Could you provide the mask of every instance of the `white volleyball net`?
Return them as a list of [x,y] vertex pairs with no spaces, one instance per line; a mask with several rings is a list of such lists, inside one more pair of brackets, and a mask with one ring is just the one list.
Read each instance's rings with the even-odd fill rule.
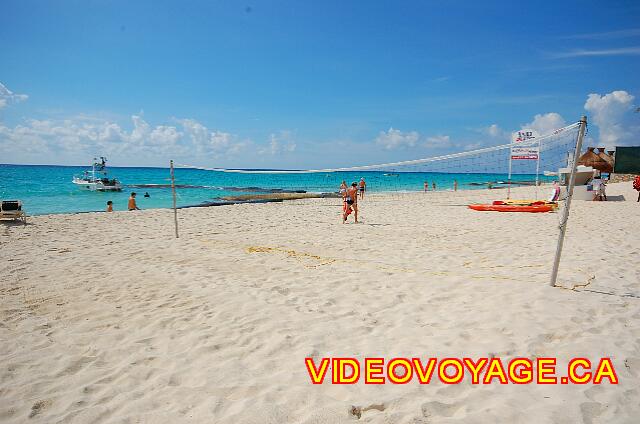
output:
[[558,169],[566,167],[574,152],[580,123],[575,123],[539,136],[533,137],[525,132],[522,137],[513,142],[442,155],[396,162],[338,168],[295,170],[263,170],[208,168],[179,164],[178,168],[187,168],[205,173],[209,186],[219,189],[221,193],[220,199],[245,198],[278,192],[337,193],[343,180],[347,185],[365,180],[367,193],[390,193],[394,195],[419,191],[433,192],[484,189],[504,189],[503,197],[510,197],[512,189],[524,186],[536,187],[533,195],[537,198],[547,198],[547,192],[536,188],[556,180]]
[[[378,201],[383,208],[396,208],[411,197],[426,196],[414,204],[430,204],[441,208],[442,213],[453,211],[452,207],[476,208],[500,206],[507,208],[539,208],[555,212],[557,205],[535,200],[549,200],[551,192],[559,193],[560,189],[550,185],[559,179],[559,170],[572,167],[582,123],[578,122],[539,136],[525,131],[511,143],[483,147],[437,156],[378,164],[336,168],[296,170],[268,170],[208,168],[179,164],[176,175],[179,191],[185,188],[209,189],[210,204],[275,201],[307,195],[335,197],[335,201],[326,204],[336,208],[326,214],[335,215],[336,223],[349,218],[350,207],[346,198],[341,199],[340,188],[342,182],[347,186],[354,184],[359,188],[362,180],[366,185],[366,196],[359,198],[357,208],[352,212],[360,211],[360,220],[368,224],[367,207]],[[496,269],[511,266],[513,255],[508,243],[501,243],[492,255],[492,265],[483,265],[491,275],[481,277],[497,279]],[[544,263],[532,263],[525,252],[516,252],[516,260],[524,263],[520,268],[543,270],[548,266]],[[546,240],[555,239],[555,233],[548,225],[539,228]],[[484,216],[484,224],[494,226],[494,234],[503,230],[498,220],[489,220]],[[434,213],[432,208],[427,211],[414,207],[410,213]],[[413,219],[404,211],[396,218],[404,221]],[[567,221],[557,214],[561,226]],[[522,279],[533,278],[530,274],[523,274]],[[482,142],[472,143],[482,146]],[[467,217],[472,215],[458,214]]]

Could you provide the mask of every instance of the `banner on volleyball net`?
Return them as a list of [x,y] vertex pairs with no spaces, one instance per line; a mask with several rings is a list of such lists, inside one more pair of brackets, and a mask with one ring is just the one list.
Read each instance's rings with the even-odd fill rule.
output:
[[532,131],[524,130],[510,143],[425,158],[378,164],[336,168],[297,170],[258,170],[211,168],[183,165],[179,167],[215,172],[216,184],[222,187],[265,189],[298,190],[312,192],[336,192],[343,181],[350,185],[364,178],[368,192],[395,192],[433,190],[463,190],[485,188],[503,188],[527,185],[535,186],[556,179],[555,174],[561,168],[566,167],[575,149],[579,123],[575,123],[542,135],[537,135]]

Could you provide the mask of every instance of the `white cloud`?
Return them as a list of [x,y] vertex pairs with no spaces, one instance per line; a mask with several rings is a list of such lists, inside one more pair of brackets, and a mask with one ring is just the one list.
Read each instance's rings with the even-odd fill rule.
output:
[[531,129],[537,132],[539,136],[547,135],[551,133],[555,130],[564,127],[566,124],[564,118],[560,114],[553,112],[549,113],[535,115],[533,121],[529,123],[525,124],[520,127],[523,129]]
[[602,56],[619,56],[640,55],[640,47],[627,47],[623,48],[616,48],[597,50],[590,50],[582,49],[559,53],[552,55],[552,57],[557,58],[585,57]]
[[451,144],[450,136],[446,135],[438,135],[434,136],[426,137],[425,142],[425,146],[428,147],[441,147],[449,145]]
[[412,148],[418,146],[429,148],[440,148],[454,145],[449,135],[444,135],[440,134],[431,136],[421,136],[417,131],[405,132],[392,128],[387,131],[381,131],[375,141],[379,145],[387,150]]
[[489,126],[481,129],[481,133],[488,135],[493,138],[509,138],[509,132],[506,131],[496,124],[493,124]]
[[130,141],[137,143],[143,143],[145,139],[148,135],[150,131],[150,125],[143,119],[142,114],[138,115],[132,115],[131,119],[133,123],[134,127],[130,135]]
[[6,156],[16,156],[16,151],[29,153],[29,159],[37,162],[57,160],[67,162],[100,154],[115,156],[123,162],[146,162],[162,163],[171,158],[191,160],[202,157],[207,158],[233,154],[243,149],[248,143],[231,134],[218,131],[211,131],[197,121],[190,119],[178,120],[182,128],[170,125],[151,126],[140,114],[131,116],[132,129],[128,131],[117,123],[106,120],[92,119],[38,120],[32,119],[12,128],[0,124],[0,152],[6,152]]
[[148,139],[151,144],[165,146],[172,146],[177,144],[183,135],[176,127],[172,126],[162,126],[162,125],[154,128],[149,135]]
[[16,94],[11,91],[4,85],[0,82],[0,109],[4,108],[10,103],[16,103],[27,100],[28,96],[24,94]]
[[619,38],[633,37],[640,36],[640,28],[631,28],[633,29],[628,29],[605,32],[569,35],[561,38],[570,39],[588,39],[601,40]]
[[414,147],[418,141],[420,136],[418,132],[412,131],[413,132],[403,133],[402,131],[390,128],[387,132],[381,131],[375,141],[386,149],[389,150],[400,148]]
[[503,131],[497,124],[492,124],[492,125],[488,127],[487,131],[490,136],[495,137],[496,137],[500,136]]
[[297,145],[293,140],[291,131],[284,130],[277,133],[270,134],[269,140],[269,144],[265,147],[258,150],[258,153],[262,155],[280,155],[286,153],[291,153],[295,151],[297,147]]
[[632,134],[637,134],[637,128],[631,123],[634,97],[625,91],[614,91],[603,96],[596,94],[589,94],[584,107],[591,115],[591,121],[598,127],[599,131],[600,143],[604,144],[608,147],[633,143]]

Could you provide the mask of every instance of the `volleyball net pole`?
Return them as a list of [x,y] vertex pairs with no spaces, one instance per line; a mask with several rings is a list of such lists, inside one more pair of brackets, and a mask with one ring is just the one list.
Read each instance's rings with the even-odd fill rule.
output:
[[512,152],[510,147],[509,150],[509,156],[508,175],[508,180],[507,195],[507,199],[510,199],[511,187],[512,167]]
[[586,129],[587,124],[587,120],[586,116],[582,116],[579,122],[579,130],[574,154],[571,163],[571,171],[569,184],[567,188],[567,195],[561,217],[559,227],[559,233],[556,251],[551,275],[550,284],[554,288],[556,285],[558,272],[567,225],[575,182],[578,158],[579,158]]
[[538,140],[538,145],[537,150],[538,148],[537,157],[536,169],[535,190],[535,197],[537,201],[538,199],[538,189],[539,183],[540,163],[540,158],[542,151],[542,145],[540,140]]
[[176,238],[179,238],[178,227],[177,211],[176,202],[175,177],[174,174],[174,164],[173,160],[170,160],[170,166],[171,184],[173,203],[174,220],[175,228],[175,234]]

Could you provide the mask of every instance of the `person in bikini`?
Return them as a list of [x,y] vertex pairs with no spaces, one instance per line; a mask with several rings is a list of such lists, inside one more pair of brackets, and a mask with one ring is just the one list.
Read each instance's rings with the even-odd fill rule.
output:
[[347,187],[346,181],[343,180],[340,186],[339,192],[342,198],[343,202],[343,212],[342,210],[343,216],[346,211],[347,206],[346,203]]
[[361,178],[359,184],[360,199],[362,200],[364,197],[365,192],[366,188],[366,183],[364,179],[365,178]]
[[343,223],[345,223],[348,217],[353,210],[355,219],[355,223],[358,223],[358,211],[357,200],[358,192],[357,183],[353,182],[350,188],[347,189],[346,195],[344,199],[344,204]]
[[346,181],[343,180],[340,186],[339,192],[343,199],[346,197],[347,187]]

